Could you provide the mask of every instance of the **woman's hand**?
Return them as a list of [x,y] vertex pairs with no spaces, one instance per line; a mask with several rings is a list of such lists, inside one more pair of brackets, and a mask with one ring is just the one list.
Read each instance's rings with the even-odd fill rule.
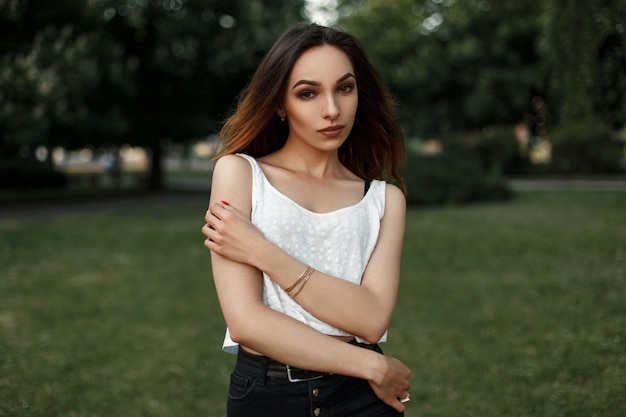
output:
[[211,205],[205,215],[206,224],[202,228],[202,233],[208,238],[204,241],[204,245],[211,250],[220,255],[236,262],[253,265],[252,256],[257,253],[259,246],[266,242],[265,238],[258,228],[254,225],[237,210],[226,202],[222,201]]
[[409,394],[411,370],[397,359],[391,357],[380,355],[383,360],[383,372],[374,380],[370,379],[368,381],[375,394],[384,402],[395,409],[399,412],[403,412],[405,409],[404,402],[407,402],[410,398]]

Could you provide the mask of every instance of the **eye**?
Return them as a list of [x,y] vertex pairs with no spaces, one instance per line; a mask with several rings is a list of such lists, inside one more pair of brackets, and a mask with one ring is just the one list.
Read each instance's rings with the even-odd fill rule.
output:
[[311,99],[315,97],[315,92],[310,90],[304,90],[298,93],[298,97],[299,97],[306,100]]
[[337,91],[340,93],[344,94],[348,94],[354,90],[355,86],[354,84],[350,83],[346,84],[345,84],[339,87]]

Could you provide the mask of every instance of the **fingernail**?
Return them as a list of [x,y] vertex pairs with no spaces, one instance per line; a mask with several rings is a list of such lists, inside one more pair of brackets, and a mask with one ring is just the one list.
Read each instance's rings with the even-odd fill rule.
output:
[[229,206],[231,205],[227,202],[223,200],[222,199],[221,203],[227,206]]

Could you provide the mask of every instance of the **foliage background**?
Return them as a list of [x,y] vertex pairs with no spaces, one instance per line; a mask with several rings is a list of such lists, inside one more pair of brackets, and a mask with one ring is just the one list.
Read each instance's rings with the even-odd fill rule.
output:
[[[42,146],[48,150],[46,164],[51,165],[51,150],[59,146],[69,149],[88,147],[114,150],[125,143],[147,148],[151,159],[148,187],[157,188],[164,186],[163,157],[172,143],[187,143],[216,132],[267,48],[288,25],[310,18],[302,12],[306,1],[182,0],[74,0],[52,3],[42,0],[0,0],[0,167],[35,159],[35,148]],[[445,151],[456,146],[462,137],[471,153],[494,153],[483,144],[473,147],[475,137],[493,129],[514,131],[513,126],[526,125],[530,132],[525,143],[503,160],[528,159],[533,146],[550,139],[554,130],[575,123],[602,124],[611,132],[611,140],[622,145],[607,160],[591,161],[595,172],[614,172],[622,155],[626,112],[626,43],[625,20],[626,0],[547,0],[543,2],[470,0],[342,0],[329,3],[337,23],[359,37],[399,101],[399,114],[408,139],[442,141]],[[530,164],[497,163],[497,170],[507,174],[528,174]],[[567,148],[556,159],[567,159],[572,171],[583,170]],[[605,138],[587,136],[588,146],[604,148]],[[502,143],[490,141],[488,145],[502,150]],[[36,164],[24,164],[29,171]]]

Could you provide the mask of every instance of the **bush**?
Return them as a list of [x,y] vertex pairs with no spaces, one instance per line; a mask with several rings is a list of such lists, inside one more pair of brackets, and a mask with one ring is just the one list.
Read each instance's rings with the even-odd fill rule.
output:
[[408,190],[408,204],[413,205],[427,205],[458,204],[472,202],[494,200],[505,200],[511,198],[513,194],[505,179],[497,174],[487,174],[475,165],[456,156],[444,154],[432,156],[422,155],[415,151],[409,151],[407,157],[407,168],[405,180]]
[[63,187],[67,182],[66,175],[55,170],[49,164],[32,159],[14,159],[6,160],[0,160],[0,188],[10,189],[29,188],[42,188]]
[[595,120],[583,120],[556,128],[551,134],[552,152],[552,167],[555,171],[565,173],[615,173],[619,171],[619,162],[623,155],[624,143],[612,131],[608,125],[601,121]]
[[482,170],[487,172],[508,173],[521,173],[524,160],[521,158],[519,146],[512,127],[508,126],[491,126],[477,132],[458,133],[445,138],[445,151],[466,159],[479,166]]

